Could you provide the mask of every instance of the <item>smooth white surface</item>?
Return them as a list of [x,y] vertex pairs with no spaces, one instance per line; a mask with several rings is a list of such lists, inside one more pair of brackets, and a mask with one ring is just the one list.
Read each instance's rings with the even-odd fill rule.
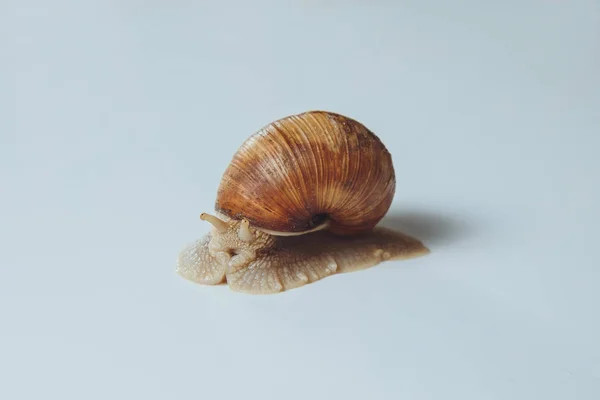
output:
[[[232,12],[223,3],[167,1],[4,1],[0,3],[0,319],[0,399],[8,399],[490,399],[600,399],[599,249],[600,197],[600,7],[596,1],[407,2],[307,1],[297,2],[231,2]],[[174,273],[175,258],[183,245],[209,231],[197,216],[212,209],[218,182],[232,154],[247,136],[274,119],[310,109],[326,109],[356,117],[379,135],[393,154],[398,176],[398,191],[388,222],[420,238],[433,250],[431,256],[407,262],[387,263],[366,271],[333,277],[278,296],[257,297],[191,284]]]

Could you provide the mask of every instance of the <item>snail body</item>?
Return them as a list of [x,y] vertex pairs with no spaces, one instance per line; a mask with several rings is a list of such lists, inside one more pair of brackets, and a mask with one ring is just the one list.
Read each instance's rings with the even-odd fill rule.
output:
[[391,155],[379,138],[358,121],[335,113],[320,111],[312,111],[282,118],[265,126],[245,141],[234,155],[220,182],[215,203],[215,215],[203,213],[200,218],[213,224],[213,230],[203,238],[189,245],[180,253],[177,270],[185,278],[199,283],[212,285],[227,282],[232,289],[250,293],[274,293],[301,286],[335,273],[364,269],[389,259],[410,258],[429,252],[417,239],[377,226],[390,208],[396,190],[396,178]]

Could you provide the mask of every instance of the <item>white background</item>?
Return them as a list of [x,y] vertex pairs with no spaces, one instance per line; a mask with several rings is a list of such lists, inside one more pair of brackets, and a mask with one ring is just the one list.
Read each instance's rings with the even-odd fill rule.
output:
[[[599,225],[600,175],[600,4],[596,1],[299,1],[291,2],[115,1],[2,1],[0,8],[0,399],[587,399],[600,399]],[[252,296],[234,293],[226,287],[203,287],[181,279],[174,271],[178,250],[210,229],[197,218],[202,211],[212,211],[219,179],[234,152],[249,135],[274,119],[312,109],[327,109],[356,118],[378,134],[393,154],[399,186],[387,223],[423,240],[433,252],[422,259],[386,263],[363,272],[340,275],[277,296]]]

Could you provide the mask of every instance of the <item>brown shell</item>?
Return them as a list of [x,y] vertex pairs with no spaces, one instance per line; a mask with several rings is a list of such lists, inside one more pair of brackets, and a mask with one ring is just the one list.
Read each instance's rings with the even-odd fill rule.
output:
[[292,233],[307,231],[329,220],[329,229],[336,234],[353,234],[370,230],[381,220],[390,207],[395,191],[395,174],[391,156],[379,138],[359,122],[338,114],[321,111],[312,111],[286,117],[271,123],[246,140],[235,154],[224,174],[217,194],[216,211],[234,219],[247,218],[253,227],[274,231]]

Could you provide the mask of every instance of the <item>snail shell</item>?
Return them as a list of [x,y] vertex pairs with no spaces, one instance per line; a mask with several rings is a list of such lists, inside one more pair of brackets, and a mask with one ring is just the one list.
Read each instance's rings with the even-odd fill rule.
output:
[[378,137],[359,122],[335,113],[320,111],[313,111],[287,117],[271,123],[246,140],[235,154],[224,174],[219,188],[215,208],[219,213],[233,219],[247,219],[253,227],[275,235],[295,235],[323,228],[340,235],[350,235],[371,230],[389,210],[395,191],[395,174],[391,155]]

